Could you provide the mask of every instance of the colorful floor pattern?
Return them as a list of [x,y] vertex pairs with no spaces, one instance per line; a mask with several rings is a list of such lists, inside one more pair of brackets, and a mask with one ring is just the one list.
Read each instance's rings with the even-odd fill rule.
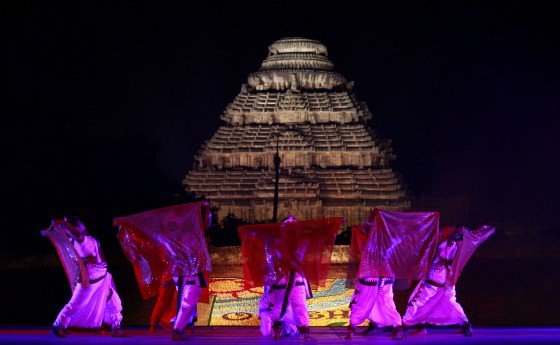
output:
[[[233,278],[215,278],[210,280],[210,287],[212,296],[210,304],[199,303],[198,307],[199,325],[214,326],[259,326],[258,311],[258,302],[263,293],[263,288],[244,289],[243,279]],[[348,324],[349,312],[348,306],[354,289],[345,288],[345,279],[328,279],[325,287],[314,292],[313,298],[307,301],[310,318],[310,326],[344,326]]]

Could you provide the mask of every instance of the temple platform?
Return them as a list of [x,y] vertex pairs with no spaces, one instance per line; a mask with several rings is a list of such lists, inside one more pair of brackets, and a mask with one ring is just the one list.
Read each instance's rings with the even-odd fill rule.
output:
[[[194,344],[241,344],[245,345],[256,344],[302,344],[306,343],[335,344],[392,344],[401,342],[388,337],[389,332],[380,332],[373,335],[362,335],[358,333],[365,328],[358,328],[358,332],[351,341],[345,340],[346,331],[345,327],[311,327],[311,336],[315,339],[305,343],[302,336],[284,338],[276,341],[269,337],[263,337],[260,333],[258,327],[197,327],[187,343]],[[474,325],[472,337],[455,334],[456,328],[445,328],[429,329],[427,335],[406,336],[404,340],[407,344],[552,344],[560,344],[560,327],[533,327],[529,328],[521,327],[510,328],[494,327],[478,327]],[[47,327],[22,326],[0,326],[0,344],[78,344],[82,345],[93,344],[167,344],[172,343],[169,331],[161,331],[153,334],[148,332],[147,328],[127,328],[123,329],[129,337],[115,339],[110,336],[97,333],[74,332],[69,334],[67,338],[62,339],[51,336]]]

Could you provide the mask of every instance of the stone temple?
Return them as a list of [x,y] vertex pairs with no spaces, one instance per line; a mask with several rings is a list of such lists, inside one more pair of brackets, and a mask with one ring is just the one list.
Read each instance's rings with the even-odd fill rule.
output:
[[347,82],[344,76],[334,71],[325,46],[318,41],[302,38],[283,38],[268,46],[269,53],[258,72],[250,74],[237,97],[226,108],[221,118],[224,123],[210,140],[206,140],[195,159],[194,166],[183,181],[186,190],[205,198],[218,208],[219,220],[230,213],[249,222],[270,221],[273,217],[273,205],[275,185],[274,157],[278,149],[280,159],[278,220],[291,214],[301,220],[336,217],[346,217],[348,226],[364,222],[370,208],[374,206],[389,210],[403,211],[411,206],[398,177],[388,164],[395,159],[389,140],[381,140],[368,125],[372,115],[365,103],[358,101],[353,90],[353,82]]

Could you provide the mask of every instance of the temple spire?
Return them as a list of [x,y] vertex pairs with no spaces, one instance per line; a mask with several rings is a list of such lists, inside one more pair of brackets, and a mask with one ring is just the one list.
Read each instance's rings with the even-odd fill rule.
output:
[[204,143],[195,160],[195,165],[185,178],[184,185],[186,189],[210,200],[217,206],[219,219],[230,213],[251,222],[276,220],[290,214],[301,220],[331,217],[346,217],[349,224],[362,223],[371,206],[392,210],[406,210],[410,204],[399,178],[389,165],[396,157],[392,151],[390,140],[381,140],[370,126],[372,115],[366,104],[358,101],[353,90],[353,83],[337,72],[328,56],[327,48],[319,41],[302,38],[283,38],[268,46],[268,53],[257,72],[250,74],[241,91],[220,117],[224,122],[211,139]]

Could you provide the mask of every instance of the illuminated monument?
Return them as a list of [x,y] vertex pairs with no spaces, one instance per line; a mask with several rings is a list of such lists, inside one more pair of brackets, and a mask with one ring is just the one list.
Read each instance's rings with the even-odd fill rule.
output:
[[396,175],[388,163],[395,158],[388,140],[381,140],[367,124],[372,116],[366,105],[358,101],[353,91],[353,84],[334,71],[325,46],[318,41],[301,38],[284,38],[269,45],[269,53],[258,72],[249,75],[248,80],[232,103],[227,106],[221,118],[225,123],[210,140],[206,141],[196,157],[194,166],[183,182],[186,190],[206,198],[219,207],[218,214],[219,219],[231,213],[250,222],[273,220],[273,205],[275,186],[275,155],[278,149],[280,164],[278,186],[278,220],[290,214],[301,220],[334,217],[346,217],[348,225],[363,223],[370,207],[375,206],[389,210],[405,210],[411,206]]

